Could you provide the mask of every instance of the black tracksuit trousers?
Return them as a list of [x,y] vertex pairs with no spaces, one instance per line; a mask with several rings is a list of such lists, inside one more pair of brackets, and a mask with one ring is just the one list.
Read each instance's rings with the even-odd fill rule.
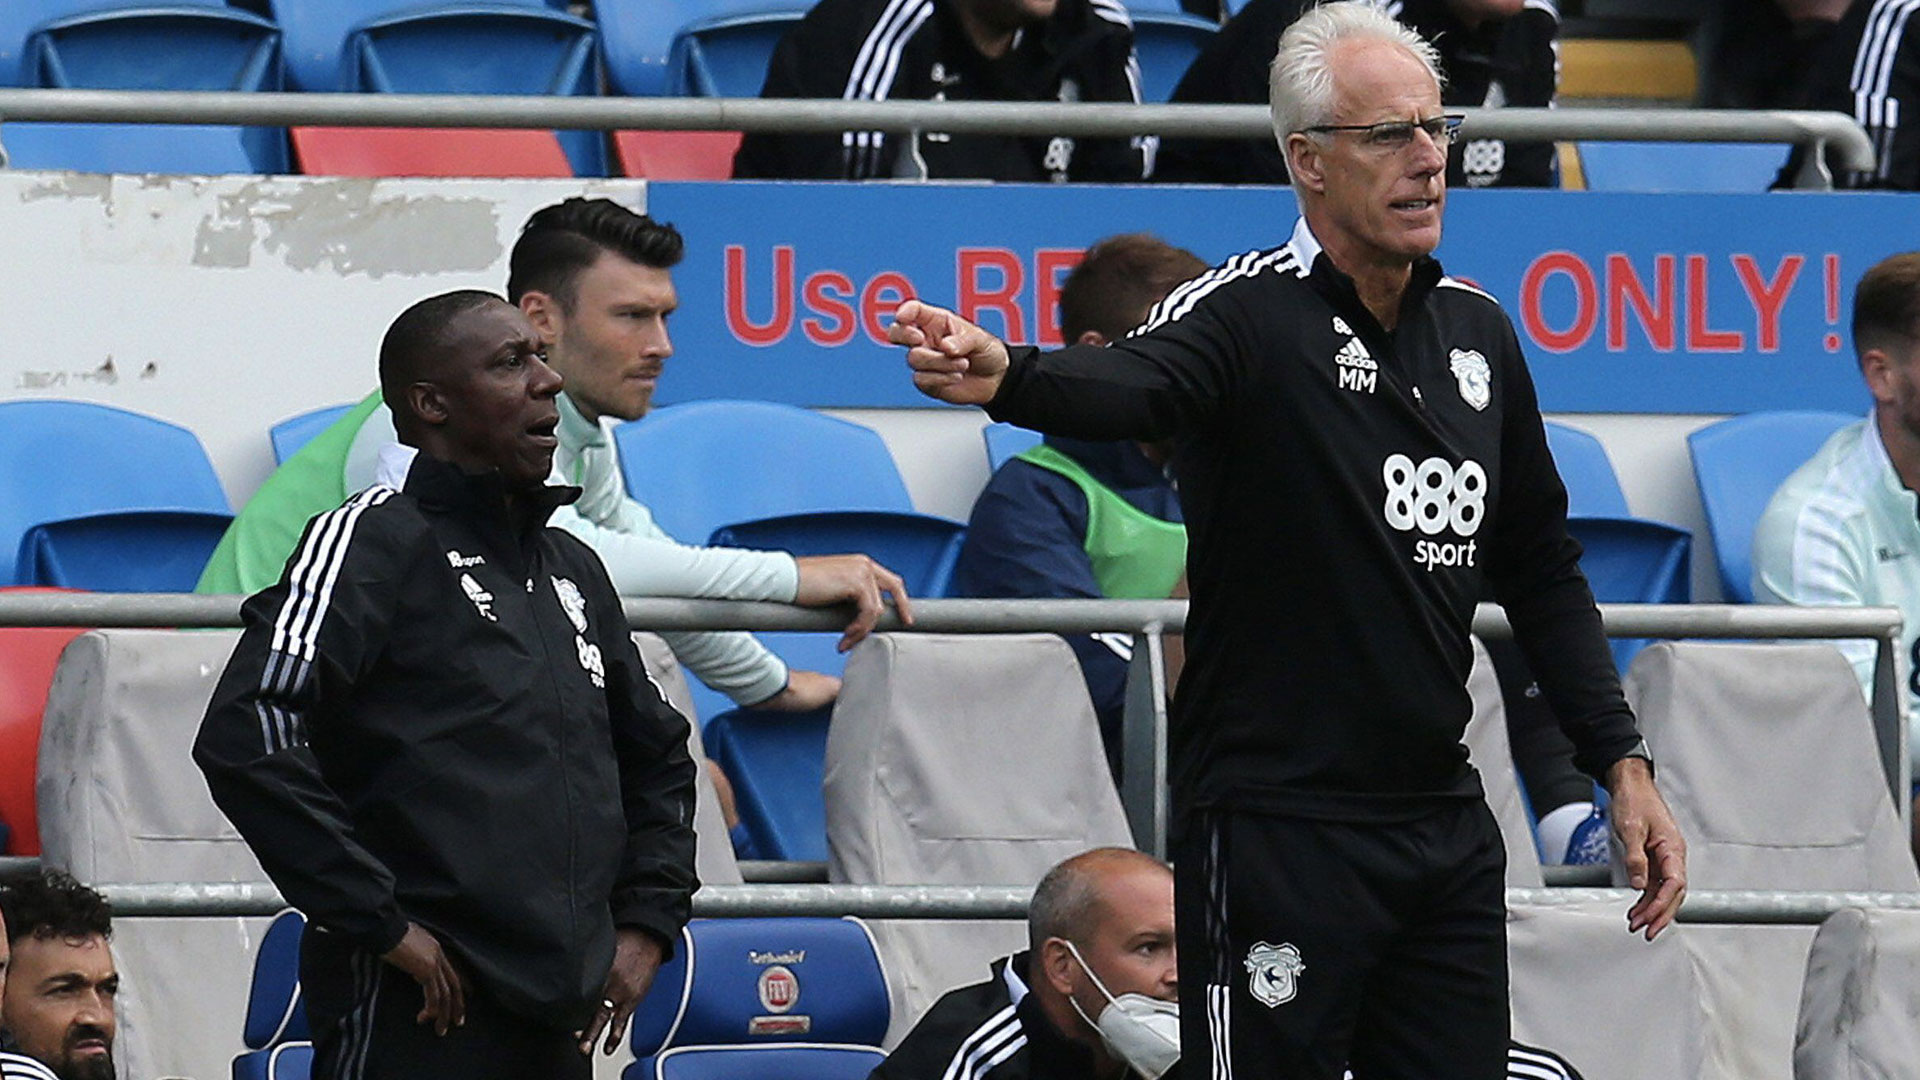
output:
[[1356,1080],[1501,1080],[1506,1076],[1509,1018],[1504,891],[1505,852],[1495,820],[1481,798],[1441,798],[1416,817],[1360,823],[1231,810],[1194,813],[1174,850],[1184,1078],[1204,1080],[1339,1080],[1348,1067]]

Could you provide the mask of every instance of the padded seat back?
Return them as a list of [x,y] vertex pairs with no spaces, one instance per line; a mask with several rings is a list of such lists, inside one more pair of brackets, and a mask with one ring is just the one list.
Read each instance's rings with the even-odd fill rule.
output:
[[1840,413],[1807,411],[1753,412],[1704,427],[1688,435],[1689,450],[1726,597],[1732,602],[1751,603],[1751,552],[1753,535],[1763,511],[1777,489],[1798,468],[1809,460],[1835,431],[1859,418]]
[[143,415],[90,403],[35,400],[0,403],[0,585],[20,582],[16,559],[24,534],[32,525],[100,512],[157,509],[231,513],[224,493],[198,437],[184,428]]
[[694,825],[696,836],[696,871],[702,884],[740,884],[742,877],[712,779],[705,765],[708,758],[684,670],[664,640],[651,632],[635,632],[632,636],[647,670],[667,701],[689,721],[689,751],[697,768]]
[[642,420],[619,425],[614,432],[629,493],[649,509],[662,529],[684,543],[699,543],[722,525],[813,511],[913,511],[912,502],[884,440],[873,429],[798,407],[761,401],[707,400],[659,408]]
[[[1586,1080],[1652,1080],[1657,1077],[1696,1080],[1739,1080],[1707,1069],[1710,1016],[1688,941],[1701,926],[1675,924],[1651,944],[1625,932],[1624,908],[1608,904],[1571,907],[1519,907],[1509,910],[1507,925],[1513,1037],[1522,1043],[1550,1048],[1570,1061]],[[1527,1074],[1517,1069],[1507,1075],[1517,1078]]]
[[[40,744],[38,806],[43,858],[87,882],[150,883],[186,881],[268,883],[249,848],[214,805],[189,752],[212,691],[239,634],[235,631],[96,630],[78,636],[64,653],[49,693]],[[268,921],[260,918],[200,917],[117,921],[113,947],[122,982],[117,1055],[135,1076],[218,1076],[228,1071],[237,1018],[243,1016],[254,952]],[[190,973],[191,993],[180,993],[182,973]]]
[[[19,856],[40,855],[35,789],[42,718],[57,663],[64,648],[84,630],[76,628],[0,627],[0,824],[5,824],[8,836],[3,854]],[[8,592],[49,590],[3,589]]]
[[156,509],[92,514],[34,525],[23,536],[18,557],[18,575],[23,583],[113,592],[192,592],[210,556],[231,523],[232,514],[201,511]]
[[[696,920],[683,929],[673,957],[663,966],[633,1017],[630,1044],[646,1073],[645,1059],[680,1047],[715,1046],[750,1048],[806,1042],[876,1046],[888,1028],[887,984],[867,925],[852,918],[745,918]],[[779,1073],[750,1068],[740,1075],[773,1076]]]
[[[1095,716],[1073,652],[1059,636],[1038,634],[995,636],[880,634],[868,637],[850,653],[828,740],[825,779],[830,880],[857,883],[972,883],[1032,886],[1056,863],[1089,847],[1132,845],[1126,818],[1109,774]],[[1026,928],[1016,921],[893,923],[874,927],[893,984],[895,1039],[941,994],[976,979],[983,965],[1024,945]]]
[[1895,1077],[1910,1072],[1920,1060],[1920,912],[1850,908],[1832,914],[1816,932],[1809,956],[1796,1031],[1793,1062],[1796,1077]]
[[1472,639],[1474,661],[1466,684],[1474,707],[1464,738],[1473,767],[1479,773],[1487,801],[1501,830],[1507,853],[1506,880],[1509,888],[1540,888],[1543,884],[1540,859],[1528,808],[1512,756],[1505,711],[1499,680],[1484,644],[1477,637]]
[[295,158],[302,174],[356,177],[402,177],[564,178],[573,176],[573,168],[553,131],[524,129],[451,129],[294,127],[290,131]]
[[714,531],[708,542],[714,546],[786,551],[798,557],[857,552],[868,555],[901,576],[911,597],[945,597],[965,534],[964,523],[934,516],[907,512],[856,511],[823,511],[732,523]]
[[[1831,646],[1669,642],[1651,645],[1636,659],[1624,683],[1658,765],[1662,790],[1689,845],[1689,885],[1699,889],[1871,890],[1915,892],[1920,882],[1882,770],[1869,716],[1850,665]],[[1794,1024],[1814,931],[1800,926],[1689,926],[1686,937],[1696,960],[1712,1025],[1710,1075],[1749,1080],[1785,1080],[1790,1074]],[[1615,857],[1615,884],[1621,884],[1622,861]]]

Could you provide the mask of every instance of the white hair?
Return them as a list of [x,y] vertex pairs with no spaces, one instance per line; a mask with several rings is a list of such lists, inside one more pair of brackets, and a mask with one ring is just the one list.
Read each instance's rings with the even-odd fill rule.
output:
[[1377,39],[1401,46],[1422,63],[1438,85],[1444,85],[1437,49],[1420,34],[1365,0],[1341,0],[1312,7],[1283,32],[1270,74],[1270,107],[1275,133],[1284,148],[1287,135],[1333,121],[1333,75],[1330,56],[1336,44],[1349,39]]

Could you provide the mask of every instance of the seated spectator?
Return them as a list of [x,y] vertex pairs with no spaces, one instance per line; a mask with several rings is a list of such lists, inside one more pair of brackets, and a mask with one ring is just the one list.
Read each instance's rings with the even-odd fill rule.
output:
[[[859,608],[842,641],[848,648],[871,628],[889,591],[910,618],[901,579],[863,554],[797,558],[784,553],[683,545],[660,529],[645,506],[628,497],[611,429],[616,421],[642,418],[672,349],[666,321],[678,303],[670,270],[680,259],[684,243],[677,230],[604,199],[572,199],[536,212],[526,224],[510,256],[509,296],[543,334],[551,366],[564,377],[553,481],[583,488],[579,502],[557,509],[551,521],[594,547],[623,595],[765,600],[821,606],[852,602]],[[391,410],[370,399],[293,456],[266,482],[223,537],[198,585],[201,592],[253,593],[276,581],[308,520],[372,483],[379,452],[395,440]],[[807,712],[831,703],[840,691],[838,678],[815,672],[792,670],[746,633],[663,633],[681,663],[742,707]]]
[[[923,1017],[869,1080],[1029,1080],[1157,1080],[1179,1068],[1180,1024],[1172,874],[1167,865],[1145,854],[1121,848],[1099,848],[1073,856],[1050,870],[1037,885],[1029,907],[1029,949],[994,961],[987,981],[947,992]],[[1515,1043],[1509,1048],[1507,1080],[1581,1080],[1578,1071],[1556,1054]],[[1289,984],[1301,967],[1275,975]]]
[[116,1080],[113,1052],[119,979],[110,947],[110,908],[100,895],[60,870],[44,870],[34,876],[10,882],[0,893],[0,1046],[11,1053],[0,1053],[0,1076],[10,1080]]
[[[772,56],[762,98],[1027,102],[1056,101],[1139,102],[1139,81],[1131,21],[1117,0],[821,0],[785,35]],[[870,131],[815,134],[749,133],[735,158],[734,177],[790,179],[982,179],[1002,181],[1139,181],[1151,175],[1157,142],[1154,136],[1097,139],[921,132],[906,135]]]
[[[1170,465],[1170,445],[1096,441],[1047,436],[1041,445],[1028,450],[996,471],[975,504],[951,585],[955,596],[1010,598],[1106,598],[1161,599],[1184,594],[1186,532]],[[1175,287],[1208,269],[1199,257],[1146,234],[1125,234],[1098,241],[1061,286],[1060,319],[1064,337],[1074,343],[1105,345],[1143,322],[1150,308]],[[1117,772],[1126,677],[1132,650],[1131,636],[1102,634],[1069,637],[1082,668],[1111,763]]]
[[1166,865],[1147,855],[1120,848],[1100,848],[1074,856],[1050,870],[1037,886],[1029,908],[1029,949],[993,962],[988,980],[946,993],[920,1020],[869,1080],[940,1080],[958,1075],[980,1080],[1068,1079],[1133,1077],[1156,1080],[1176,1066],[1179,1056],[1179,1019],[1172,874]]
[[[1895,659],[1905,700],[1912,749],[1920,753],[1920,692],[1913,692],[1915,650],[1920,650],[1920,518],[1916,517],[1916,493],[1920,486],[1920,251],[1890,256],[1868,270],[1857,285],[1850,325],[1859,367],[1874,404],[1869,417],[1835,432],[1811,459],[1790,475],[1771,499],[1756,528],[1752,554],[1752,587],[1756,603],[1896,607],[1904,617],[1903,641]],[[1866,697],[1871,699],[1877,642],[1853,638],[1832,642],[1851,662]]]
[[[1802,34],[1820,40],[1785,108],[1839,111],[1853,116],[1867,130],[1877,161],[1872,171],[1834,170],[1835,187],[1920,190],[1920,108],[1905,107],[1920,101],[1920,25],[1909,20],[1911,5],[1901,0],[1854,0],[1828,34],[1816,28],[1833,14],[1832,6],[1812,3],[1782,4],[1801,17]],[[1804,157],[1804,150],[1795,147],[1774,186],[1791,187]]]
[[[1559,16],[1551,4],[1518,0],[1406,0],[1387,9],[1438,47],[1446,80],[1441,101],[1448,106],[1549,106],[1557,90]],[[1269,73],[1281,33],[1312,5],[1314,0],[1251,0],[1195,59],[1170,99],[1179,103],[1268,103]],[[1269,137],[1249,140],[1167,139],[1156,171],[1159,179],[1179,182],[1287,184],[1285,164],[1277,141]],[[1506,144],[1503,140],[1474,138],[1470,127],[1448,155],[1448,187],[1557,187],[1553,143]]]

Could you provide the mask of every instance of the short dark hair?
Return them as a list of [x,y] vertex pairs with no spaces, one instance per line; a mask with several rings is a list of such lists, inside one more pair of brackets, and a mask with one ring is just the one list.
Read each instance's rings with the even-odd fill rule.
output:
[[464,289],[440,294],[418,301],[400,314],[384,333],[379,352],[379,375],[383,399],[395,416],[397,424],[405,422],[405,391],[410,384],[421,379],[429,367],[432,354],[445,342],[447,326],[460,315],[491,303],[506,304],[498,295],[481,290]]
[[1102,846],[1068,858],[1049,870],[1035,888],[1028,910],[1029,944],[1036,951],[1050,938],[1059,938],[1083,944],[1097,921],[1102,902],[1101,886],[1105,878],[1117,868],[1128,866],[1153,866],[1165,871],[1168,866],[1156,857],[1128,848]]
[[1204,272],[1209,266],[1196,255],[1144,232],[1112,236],[1095,243],[1065,280],[1060,293],[1061,329],[1069,345],[1088,330],[1115,341],[1145,321],[1153,305],[1178,285]]
[[1867,350],[1891,347],[1895,338],[1913,340],[1920,329],[1920,252],[1908,252],[1891,256],[1874,265],[1860,279],[1855,292],[1851,328],[1857,358],[1863,361]]
[[507,296],[516,306],[525,294],[534,290],[553,296],[565,310],[572,311],[578,276],[609,250],[639,265],[668,270],[680,262],[684,252],[684,239],[674,226],[635,212],[611,200],[574,197],[535,212],[524,225],[510,255]]
[[111,937],[111,907],[101,894],[81,883],[69,873],[55,868],[44,868],[36,874],[10,880],[0,890],[0,915],[4,915],[9,941],[17,941],[30,936],[37,939]]

